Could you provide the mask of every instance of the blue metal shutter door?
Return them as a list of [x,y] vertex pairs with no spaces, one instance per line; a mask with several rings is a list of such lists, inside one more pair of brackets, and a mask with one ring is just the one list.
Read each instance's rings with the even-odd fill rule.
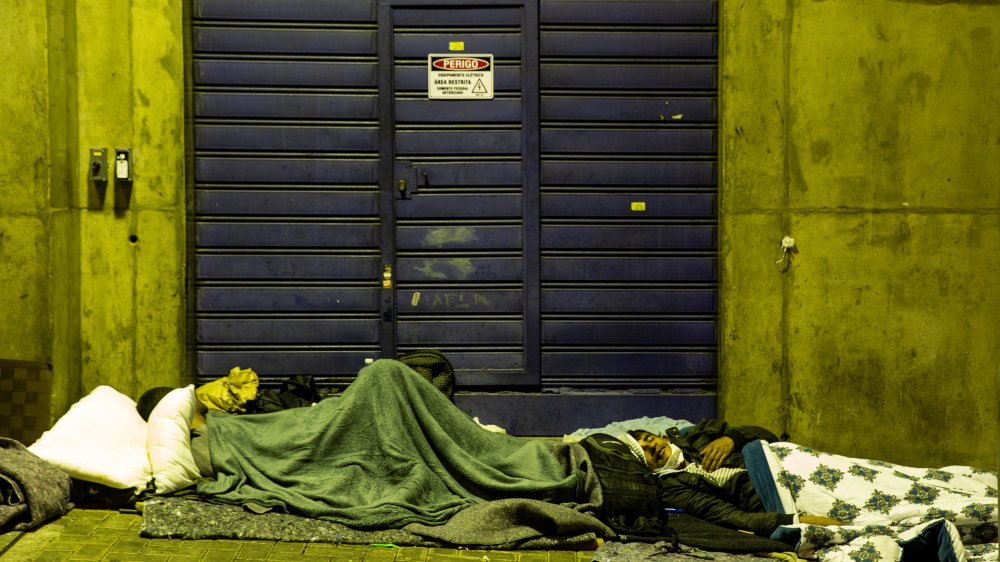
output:
[[[192,366],[201,382],[213,380],[237,366],[254,368],[268,386],[294,374],[314,375],[323,387],[343,387],[368,360],[422,347],[442,348],[458,369],[459,406],[516,434],[556,434],[628,417],[663,415],[694,420],[714,414],[717,341],[717,181],[718,25],[716,0],[516,0],[444,2],[421,0],[193,0],[191,12],[191,124],[192,130],[191,303]],[[492,100],[429,100],[427,55],[448,52],[493,54],[495,94]]]

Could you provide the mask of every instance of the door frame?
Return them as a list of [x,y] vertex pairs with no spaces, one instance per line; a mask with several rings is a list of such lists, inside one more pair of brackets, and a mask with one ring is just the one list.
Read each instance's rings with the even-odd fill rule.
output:
[[[541,380],[540,239],[540,149],[539,20],[538,0],[377,0],[377,20],[379,155],[380,216],[393,218],[380,223],[382,266],[396,271],[395,217],[397,166],[395,150],[395,102],[393,31],[393,9],[398,7],[415,8],[425,7],[439,9],[443,6],[468,7],[521,7],[521,114],[522,250],[523,278],[523,333],[524,373],[477,374],[477,384],[488,386],[519,385],[539,385]],[[394,279],[390,286],[383,286],[380,298],[381,316],[380,331],[382,357],[396,356],[396,284]],[[462,375],[457,373],[457,383],[462,384]]]

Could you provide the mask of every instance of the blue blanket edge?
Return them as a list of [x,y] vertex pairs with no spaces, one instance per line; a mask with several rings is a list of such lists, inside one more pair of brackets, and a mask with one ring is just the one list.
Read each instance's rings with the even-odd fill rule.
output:
[[746,444],[742,450],[746,467],[748,471],[754,488],[761,500],[767,512],[787,513],[781,501],[775,481],[763,449],[765,442],[761,440],[755,440]]
[[[762,440],[755,440],[746,444],[742,450],[745,464],[753,486],[767,512],[787,513],[780,498],[775,480],[763,448],[766,443]],[[772,534],[770,538],[797,547],[800,542],[801,532],[799,528],[779,526]]]

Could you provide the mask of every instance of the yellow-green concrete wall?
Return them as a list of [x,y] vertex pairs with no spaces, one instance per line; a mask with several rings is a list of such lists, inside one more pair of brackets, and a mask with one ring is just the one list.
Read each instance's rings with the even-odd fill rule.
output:
[[[5,78],[0,84],[0,144],[0,316],[0,358],[50,362],[54,370],[52,416],[58,416],[78,398],[99,384],[108,384],[133,397],[152,384],[180,384],[190,379],[185,372],[184,99],[182,1],[132,2],[127,0],[13,1],[0,3],[0,20],[4,21],[0,48]],[[134,162],[133,187],[127,207],[114,204],[119,192],[111,181],[103,198],[87,176],[89,148],[131,147]]]
[[[720,268],[721,333],[720,412],[735,422],[764,424],[820,449],[922,465],[965,464],[993,466],[996,459],[998,350],[1000,217],[998,97],[1000,83],[1000,7],[986,1],[847,2],[802,0],[722,2]],[[11,1],[0,3],[5,80],[0,85],[0,125],[7,134],[0,137],[0,357],[52,362],[56,376],[53,416],[98,384],[109,384],[134,396],[150,385],[188,383],[185,354],[184,22],[182,1],[132,2],[127,0]],[[85,177],[88,148],[130,146],[135,154],[135,184],[129,209],[115,210],[113,186],[102,203]],[[780,241],[787,234],[798,240],[798,253],[778,264]]]
[[[1000,362],[1000,258],[1000,4],[992,2],[771,0],[734,2],[722,1],[721,231],[721,413],[735,421],[759,423],[789,433],[793,439],[824,450],[913,464],[962,463],[995,468],[997,457],[997,373]],[[778,265],[780,241],[785,234],[796,238],[798,253]]]

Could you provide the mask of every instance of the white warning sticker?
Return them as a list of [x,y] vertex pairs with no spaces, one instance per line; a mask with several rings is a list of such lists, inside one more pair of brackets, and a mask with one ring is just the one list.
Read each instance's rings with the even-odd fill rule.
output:
[[428,98],[433,99],[494,99],[493,54],[466,54],[428,54]]

